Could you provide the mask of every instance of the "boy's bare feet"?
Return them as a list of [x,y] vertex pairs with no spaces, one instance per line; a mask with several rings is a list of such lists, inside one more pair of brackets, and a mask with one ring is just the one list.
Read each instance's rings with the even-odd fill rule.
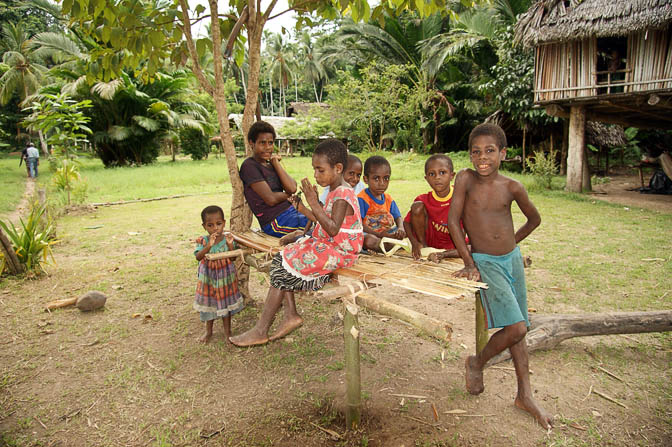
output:
[[466,383],[466,387],[470,394],[474,395],[478,395],[484,391],[483,377],[483,373],[482,369],[478,367],[477,362],[476,356],[470,356],[466,358],[465,363],[466,375],[465,373]]
[[256,328],[252,328],[244,333],[234,337],[230,337],[229,340],[231,343],[239,347],[246,347],[251,346],[262,345],[268,342],[269,340],[267,335],[259,333]]
[[515,402],[515,406],[531,414],[544,429],[547,429],[553,426],[553,417],[549,414],[542,408],[538,406],[536,402],[533,398],[529,397],[526,398],[519,395],[516,396]]
[[298,316],[288,318],[284,318],[280,324],[277,331],[269,339],[269,341],[277,340],[289,334],[296,329],[302,325],[303,319]]

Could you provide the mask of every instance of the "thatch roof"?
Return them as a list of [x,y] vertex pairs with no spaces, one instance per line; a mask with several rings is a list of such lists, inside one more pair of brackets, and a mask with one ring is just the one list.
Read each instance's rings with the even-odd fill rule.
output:
[[611,148],[625,145],[627,141],[623,128],[618,125],[611,125],[593,121],[587,121],[585,130],[587,142],[598,148]]
[[291,117],[300,114],[308,114],[312,108],[320,108],[324,109],[329,108],[329,105],[325,103],[301,102],[290,102],[289,106],[287,109],[287,115]]
[[524,14],[520,16],[516,26],[516,40],[528,47],[546,43],[584,39],[591,36],[600,37],[625,36],[631,33],[651,29],[663,28],[672,21],[672,0],[539,0]]
[[[290,117],[262,116],[261,120],[267,122],[274,127],[276,134],[276,139],[280,140],[293,139],[297,138],[287,136],[282,134],[282,129],[285,124],[296,121],[296,118]],[[229,114],[229,121],[233,120],[238,128],[239,128],[242,133],[243,125],[242,127],[243,114]]]

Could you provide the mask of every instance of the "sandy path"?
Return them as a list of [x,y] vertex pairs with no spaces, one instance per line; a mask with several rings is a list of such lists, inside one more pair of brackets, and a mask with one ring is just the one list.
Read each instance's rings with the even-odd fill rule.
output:
[[30,201],[35,194],[36,193],[35,182],[33,179],[28,178],[26,181],[25,191],[21,200],[14,211],[10,213],[6,218],[15,225],[19,225],[19,218],[27,215],[30,210]]

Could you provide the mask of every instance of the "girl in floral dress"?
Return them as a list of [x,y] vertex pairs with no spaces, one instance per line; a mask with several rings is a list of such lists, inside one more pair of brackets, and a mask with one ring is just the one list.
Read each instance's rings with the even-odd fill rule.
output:
[[206,329],[204,335],[198,339],[204,343],[208,343],[213,333],[213,327],[215,319],[222,318],[224,329],[225,340],[228,340],[231,334],[231,316],[244,308],[243,298],[238,288],[236,270],[232,259],[224,259],[208,260],[205,254],[225,252],[237,248],[231,234],[224,232],[225,220],[223,210],[217,206],[208,206],[201,211],[202,224],[208,235],[197,238],[196,242],[197,246],[194,252],[197,261],[199,261],[196,295],[193,307],[199,312],[201,321],[206,323]]
[[[279,253],[274,256],[270,269],[271,285],[259,320],[253,328],[238,336],[229,339],[233,344],[241,347],[264,344],[287,335],[302,324],[303,320],[297,312],[294,299],[294,291],[312,291],[320,289],[329,281],[331,273],[336,269],[351,266],[355,262],[363,244],[363,230],[357,198],[352,188],[343,179],[343,170],[347,163],[347,150],[343,143],[335,139],[328,139],[318,145],[312,158],[315,180],[321,187],[330,186],[330,191],[323,208],[319,201],[316,187],[305,177],[302,181],[302,190],[310,209],[305,206],[297,196],[292,197],[292,202],[299,212],[318,222],[311,236],[302,238],[286,247]],[[276,314],[283,304],[285,309],[283,319],[276,332],[269,339],[268,332]]]

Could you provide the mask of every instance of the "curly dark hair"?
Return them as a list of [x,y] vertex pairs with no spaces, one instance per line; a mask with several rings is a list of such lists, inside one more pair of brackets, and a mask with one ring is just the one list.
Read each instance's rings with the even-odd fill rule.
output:
[[469,136],[468,143],[468,148],[471,152],[472,143],[475,138],[481,136],[491,136],[495,138],[499,147],[499,150],[503,149],[507,147],[507,141],[506,136],[503,130],[497,125],[490,123],[483,123],[476,126],[471,132]]
[[427,172],[427,170],[430,163],[436,160],[442,160],[446,162],[450,168],[451,171],[454,171],[454,168],[453,163],[450,157],[445,154],[435,154],[431,156],[426,160],[424,167],[425,175]]
[[368,158],[365,162],[363,172],[363,176],[368,176],[371,169],[375,167],[384,165],[388,166],[391,171],[391,166],[389,162],[382,156],[375,155]]
[[202,223],[205,223],[206,217],[206,215],[219,213],[224,221],[225,219],[225,215],[223,210],[220,206],[210,205],[212,206],[208,206],[201,211],[201,215]]
[[263,121],[258,121],[253,123],[248,132],[247,136],[249,141],[253,143],[257,141],[258,136],[263,133],[271,133],[274,139],[276,138],[276,134],[275,130],[273,126],[267,122]]
[[319,143],[315,149],[314,156],[321,155],[325,156],[332,167],[341,162],[344,170],[346,168],[348,160],[348,152],[346,147],[342,141],[333,138],[331,139],[327,139]]

